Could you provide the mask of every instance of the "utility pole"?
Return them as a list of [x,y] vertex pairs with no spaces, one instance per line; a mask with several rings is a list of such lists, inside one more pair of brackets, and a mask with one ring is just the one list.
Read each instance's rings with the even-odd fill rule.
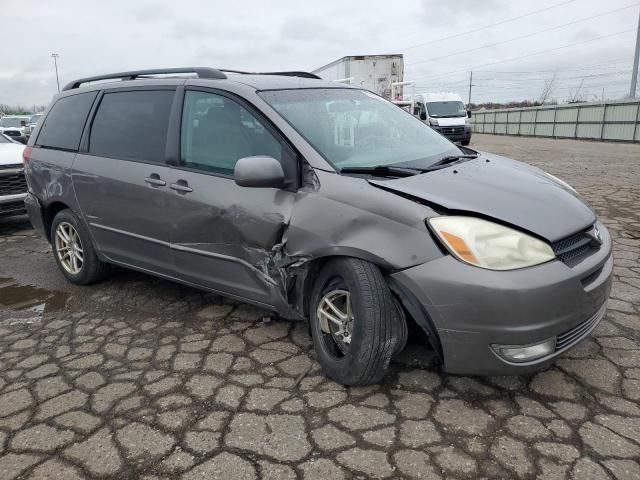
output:
[[57,88],[59,94],[60,92],[60,86],[58,70],[57,63],[57,59],[59,58],[59,54],[55,53],[52,53],[51,56],[54,60],[54,63],[56,76]]
[[472,80],[473,76],[473,72],[471,70],[470,74],[469,85],[469,92],[468,103],[468,107],[466,108],[470,108],[471,103],[472,85],[473,87]]
[[635,49],[634,60],[631,82],[629,98],[636,98],[636,89],[638,81],[638,72],[640,60],[640,12],[639,12],[637,33]]

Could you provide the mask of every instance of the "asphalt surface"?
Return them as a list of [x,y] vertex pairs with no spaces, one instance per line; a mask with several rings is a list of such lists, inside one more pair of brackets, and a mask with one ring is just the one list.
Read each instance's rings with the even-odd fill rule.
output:
[[640,145],[631,145],[475,135],[472,146],[535,164],[573,184],[593,204],[615,240],[615,279],[607,315],[592,335],[542,373],[518,377],[459,377],[442,375],[429,352],[413,344],[380,385],[364,388],[345,388],[326,379],[315,362],[306,325],[270,318],[268,312],[137,273],[118,271],[100,285],[80,288],[69,285],[58,272],[47,243],[34,234],[25,218],[0,220],[0,478],[61,479],[95,478],[274,479],[327,479],[379,477],[465,479],[469,478],[640,479]]

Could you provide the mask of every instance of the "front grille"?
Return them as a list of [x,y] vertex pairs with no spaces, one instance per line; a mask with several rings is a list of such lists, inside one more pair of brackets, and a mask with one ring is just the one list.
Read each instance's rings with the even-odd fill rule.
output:
[[442,134],[449,135],[460,135],[464,133],[464,127],[462,126],[457,126],[455,127],[441,127],[441,130]]
[[13,137],[17,137],[21,136],[21,132],[13,130],[8,130],[10,131],[6,131],[3,133],[7,136]]
[[594,326],[598,323],[602,316],[599,311],[592,317],[569,330],[557,336],[556,347],[556,352],[563,349],[578,342],[591,331]]
[[14,215],[24,213],[25,211],[25,205],[23,200],[18,200],[18,201],[6,203],[0,203],[0,216]]
[[22,172],[17,174],[5,175],[0,174],[0,196],[17,194],[26,193],[28,189],[24,172]]
[[0,166],[0,171],[5,170],[23,169],[23,164],[21,163],[15,163],[17,164],[1,165]]
[[589,233],[594,229],[591,226],[589,229],[553,243],[551,245],[556,257],[566,264],[575,264],[575,263],[599,248],[599,246],[594,244],[594,239]]

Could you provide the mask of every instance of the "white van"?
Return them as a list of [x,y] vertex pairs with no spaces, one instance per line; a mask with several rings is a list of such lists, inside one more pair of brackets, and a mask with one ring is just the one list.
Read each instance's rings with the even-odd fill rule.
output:
[[427,93],[415,95],[414,114],[437,131],[449,139],[454,142],[459,142],[463,145],[469,145],[472,133],[470,122],[471,112],[467,111],[461,97],[454,93]]

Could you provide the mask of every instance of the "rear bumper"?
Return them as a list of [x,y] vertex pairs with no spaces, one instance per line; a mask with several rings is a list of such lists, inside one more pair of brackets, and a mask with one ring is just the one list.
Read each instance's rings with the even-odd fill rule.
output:
[[[428,315],[439,338],[445,370],[450,373],[491,375],[520,374],[538,370],[550,364],[558,355],[574,346],[595,328],[605,312],[607,299],[610,291],[613,265],[610,237],[604,226],[599,225],[603,236],[603,245],[594,253],[572,268],[557,260],[534,267],[504,272],[485,270],[467,265],[449,256],[396,273],[392,277],[418,300]],[[515,363],[504,359],[495,352],[491,345],[531,345],[551,338],[558,338],[556,349],[546,356],[529,362]]]
[[45,228],[44,227],[43,210],[41,205],[37,197],[30,193],[25,195],[24,204],[30,221],[35,230],[41,235],[46,238]]

